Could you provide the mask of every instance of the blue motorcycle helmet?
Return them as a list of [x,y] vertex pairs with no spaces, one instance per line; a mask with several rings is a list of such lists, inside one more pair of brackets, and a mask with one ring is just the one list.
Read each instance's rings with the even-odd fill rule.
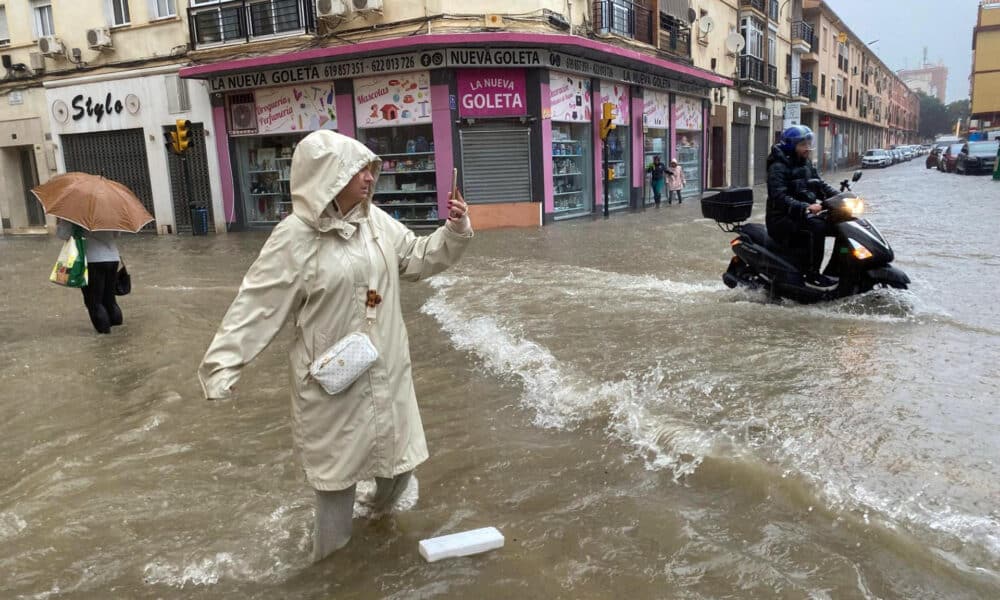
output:
[[803,141],[812,142],[814,137],[810,128],[802,125],[794,125],[787,128],[782,132],[780,144],[780,148],[785,152],[789,154],[794,153],[796,146]]

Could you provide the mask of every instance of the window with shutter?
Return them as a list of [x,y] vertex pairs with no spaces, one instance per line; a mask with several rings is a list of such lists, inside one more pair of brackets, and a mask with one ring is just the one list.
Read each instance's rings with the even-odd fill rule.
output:
[[530,130],[522,127],[505,126],[498,123],[485,125],[481,128],[467,128],[460,131],[462,158],[462,175],[463,193],[470,204],[477,204],[530,201],[532,197],[530,143]]

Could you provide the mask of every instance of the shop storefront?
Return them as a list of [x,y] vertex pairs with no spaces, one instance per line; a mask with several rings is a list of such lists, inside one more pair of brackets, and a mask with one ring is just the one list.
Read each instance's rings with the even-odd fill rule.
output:
[[733,102],[733,119],[731,127],[731,136],[732,140],[731,151],[731,184],[735,187],[745,187],[749,185],[750,165],[750,146],[752,107],[746,103]]
[[632,130],[630,126],[631,102],[629,85],[606,80],[600,80],[600,104],[609,103],[615,106],[615,129],[610,132],[606,141],[607,163],[614,177],[608,180],[608,204],[611,211],[629,207],[631,191]]
[[234,182],[239,198],[237,213],[239,222],[250,227],[271,226],[292,213],[290,182],[291,158],[297,143],[309,132],[320,129],[337,130],[337,114],[334,89],[332,83],[321,85],[274,87],[227,95],[226,103],[233,167]]
[[771,128],[772,124],[771,113],[769,109],[760,107],[755,107],[755,111],[756,115],[754,133],[754,184],[758,185],[766,183],[767,173],[767,159],[770,153],[772,134]]
[[[205,78],[219,98],[225,98],[230,140],[218,146],[232,153],[222,159],[232,172],[233,189],[222,191],[247,222],[269,224],[283,216],[289,192],[282,168],[301,135],[324,126],[356,137],[384,158],[383,171],[376,188],[375,202],[410,227],[432,226],[443,222],[453,165],[459,169],[459,181],[469,202],[476,205],[477,222],[495,226],[521,226],[594,213],[603,200],[602,151],[595,130],[601,101],[613,102],[617,110],[616,126],[608,140],[608,160],[615,173],[607,187],[611,208],[624,208],[643,194],[643,167],[654,151],[667,161],[673,144],[684,154],[690,193],[700,193],[703,148],[702,103],[712,85],[730,85],[729,80],[701,70],[655,58],[627,58],[602,42],[549,34],[529,35],[535,46],[516,48],[482,48],[483,43],[505,43],[503,36],[483,33],[419,37],[423,49],[413,51],[413,40],[389,40],[308,51],[294,66],[297,54],[186,68],[186,76]],[[269,121],[290,117],[294,129],[261,131],[260,123],[250,122],[251,131],[232,126],[239,101],[252,104],[241,112],[256,116],[265,109],[278,112]],[[283,88],[282,97],[294,100],[291,107],[275,98],[264,104],[257,95],[269,88]],[[692,109],[671,113],[670,98],[679,92],[686,94],[680,101]],[[581,56],[545,49],[557,41],[564,47],[581,46]],[[315,89],[322,90],[317,108],[302,99]],[[648,116],[643,101],[647,93],[651,101]],[[435,47],[436,39],[447,40],[447,47]],[[657,75],[634,69],[660,69]],[[388,55],[393,47],[405,52]]]
[[550,151],[552,170],[552,193],[555,219],[590,214],[594,207],[594,171],[591,79],[565,73],[553,71],[549,75],[552,139]]
[[702,188],[702,178],[704,133],[703,128],[704,112],[701,100],[677,95],[674,102],[675,157],[683,171],[685,179],[685,185],[682,191],[684,197],[688,197],[700,195]]
[[[188,230],[192,224],[192,209],[206,209],[209,216],[208,229],[224,232],[226,228],[221,202],[219,169],[215,153],[209,154],[206,143],[212,112],[204,84],[177,80],[176,67],[148,69],[143,76],[122,79],[108,75],[46,83],[46,100],[49,110],[59,172],[78,171],[101,175],[124,184],[136,194],[155,219],[145,229],[162,233]],[[191,121],[190,145],[187,156],[191,178],[190,188],[185,184],[179,158],[166,150],[165,132],[178,118]],[[188,189],[195,193],[189,198]]]
[[[652,165],[654,157],[659,157],[662,163],[669,166],[670,156],[670,114],[669,95],[648,89],[643,91],[643,166],[647,169]],[[647,172],[644,179],[645,183],[643,197],[646,204],[651,204],[655,201],[651,186],[651,175]]]

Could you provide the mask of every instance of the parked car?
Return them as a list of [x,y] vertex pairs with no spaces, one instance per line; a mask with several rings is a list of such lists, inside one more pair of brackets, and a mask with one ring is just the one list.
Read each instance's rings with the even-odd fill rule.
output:
[[933,147],[928,153],[925,163],[926,169],[937,168],[941,154],[948,145],[940,144]]
[[941,171],[950,173],[954,172],[958,154],[960,153],[964,145],[963,143],[950,143],[939,158],[938,169]]
[[861,162],[862,168],[884,168],[892,165],[892,159],[889,153],[883,149],[869,149],[863,156]]
[[984,141],[968,142],[963,146],[956,159],[955,172],[961,174],[992,173],[996,163],[998,148],[1000,141],[994,140],[992,141]]
[[896,148],[889,151],[893,159],[893,165],[898,163],[903,162],[904,158],[901,150]]
[[903,159],[906,161],[909,161],[913,159],[915,155],[911,147],[909,146],[903,146],[899,148],[903,155]]

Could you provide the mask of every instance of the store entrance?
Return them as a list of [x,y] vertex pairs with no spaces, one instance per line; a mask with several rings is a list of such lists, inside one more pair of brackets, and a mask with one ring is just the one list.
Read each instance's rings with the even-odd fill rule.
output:
[[26,206],[27,222],[29,227],[45,226],[45,219],[44,210],[40,203],[33,195],[30,190],[38,185],[37,171],[33,148],[29,146],[18,149],[21,172],[21,178]]

